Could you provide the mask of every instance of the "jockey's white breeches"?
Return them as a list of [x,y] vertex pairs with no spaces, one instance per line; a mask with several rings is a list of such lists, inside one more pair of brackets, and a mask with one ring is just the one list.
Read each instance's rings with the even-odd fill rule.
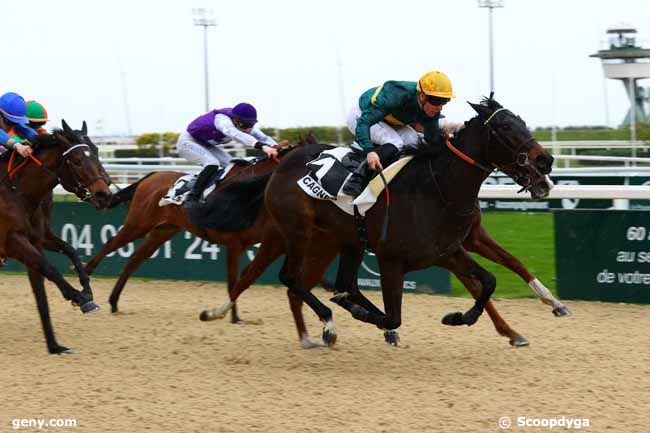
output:
[[[399,149],[408,146],[416,146],[419,142],[419,136],[416,130],[410,126],[395,127],[384,121],[380,121],[370,127],[371,142],[376,145],[382,145],[388,143],[395,145]],[[347,125],[352,134],[355,135],[357,123],[357,119],[361,116],[362,112],[360,108],[356,105],[349,113],[347,119]]]
[[186,131],[181,133],[176,145],[177,150],[180,156],[191,162],[197,163],[204,167],[210,165],[215,165],[226,166],[233,158],[229,153],[217,145],[213,145],[205,146],[199,143]]

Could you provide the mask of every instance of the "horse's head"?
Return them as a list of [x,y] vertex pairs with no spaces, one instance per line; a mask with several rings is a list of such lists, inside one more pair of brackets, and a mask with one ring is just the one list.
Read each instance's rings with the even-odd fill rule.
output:
[[495,166],[508,175],[518,184],[522,187],[522,191],[530,191],[532,199],[538,199],[546,197],[554,185],[548,176],[552,169],[553,157],[533,138],[524,121],[518,116],[504,108],[491,97],[478,104],[469,103],[475,111],[479,114],[478,119],[487,135],[487,140],[483,152],[486,161]]
[[54,130],[51,136],[51,141],[62,152],[58,165],[55,170],[58,180],[62,187],[68,191],[73,193],[82,200],[89,201],[98,209],[106,208],[110,200],[112,194],[109,187],[110,181],[96,154],[91,151],[91,145],[85,142],[81,135],[73,130],[62,120],[63,130]]

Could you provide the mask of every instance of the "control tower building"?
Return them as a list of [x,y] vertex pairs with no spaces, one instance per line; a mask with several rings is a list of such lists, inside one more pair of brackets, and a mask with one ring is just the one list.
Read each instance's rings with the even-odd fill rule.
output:
[[636,40],[637,29],[632,26],[625,24],[613,25],[607,29],[609,47],[589,56],[601,59],[604,72],[606,78],[620,80],[623,84],[630,101],[630,107],[623,121],[623,125],[628,125],[632,122],[650,122],[650,87],[645,88],[637,84],[639,80],[650,78],[650,49],[645,49],[637,45]]

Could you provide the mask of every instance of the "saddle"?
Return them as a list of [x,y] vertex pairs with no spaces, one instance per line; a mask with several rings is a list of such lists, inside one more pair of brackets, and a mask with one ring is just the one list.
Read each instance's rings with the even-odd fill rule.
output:
[[[331,201],[348,214],[354,215],[354,207],[357,206],[360,215],[365,215],[365,212],[373,206],[379,196],[385,188],[384,182],[378,175],[374,176],[364,191],[356,198],[342,193],[342,187],[366,156],[360,152],[354,152],[348,147],[338,147],[320,153],[317,158],[306,164],[309,172],[297,182],[301,189],[310,196],[317,199]],[[411,160],[413,156],[407,156],[397,160],[385,168],[382,174],[388,184],[400,170]]]
[[[172,204],[177,205],[182,205],[193,186],[198,176],[198,174],[188,174],[181,177],[172,185],[165,196],[160,199],[159,204],[160,207]],[[246,166],[253,165],[259,162],[259,158],[240,158],[231,160],[227,166],[221,168],[213,175],[203,193],[203,198],[206,198],[227,175],[232,168],[236,166]]]

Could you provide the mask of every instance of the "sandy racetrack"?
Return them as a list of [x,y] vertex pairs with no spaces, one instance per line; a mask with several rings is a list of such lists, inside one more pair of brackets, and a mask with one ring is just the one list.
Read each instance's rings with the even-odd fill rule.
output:
[[[244,319],[261,319],[264,324],[236,326],[224,321],[204,323],[197,320],[200,310],[224,301],[224,285],[191,282],[133,281],[126,286],[119,315],[111,315],[107,299],[113,280],[93,280],[96,297],[103,311],[87,318],[67,303],[50,283],[47,287],[58,342],[76,350],[75,356],[48,356],[27,277],[3,275],[0,280],[1,382],[0,432],[13,431],[12,420],[27,418],[76,418],[77,428],[49,428],[40,431],[103,432],[485,432],[501,431],[497,423],[503,415],[512,418],[511,432],[550,431],[547,427],[519,427],[516,418],[589,418],[588,432],[650,432],[650,351],[649,342],[650,310],[647,306],[568,302],[575,316],[558,320],[537,300],[497,301],[497,307],[510,324],[532,342],[529,348],[512,349],[505,338],[499,337],[485,314],[473,328],[447,328],[439,320],[447,312],[468,308],[471,300],[412,294],[405,295],[401,349],[387,346],[379,329],[353,320],[348,313],[331,303],[340,339],[333,349],[300,350],[284,289],[258,286],[242,296],[240,310]],[[321,327],[313,312],[304,310],[312,335],[319,335]],[[369,291],[369,297],[381,305],[380,293]],[[314,293],[325,302],[328,294],[318,289]],[[36,427],[17,431],[39,431]]]

